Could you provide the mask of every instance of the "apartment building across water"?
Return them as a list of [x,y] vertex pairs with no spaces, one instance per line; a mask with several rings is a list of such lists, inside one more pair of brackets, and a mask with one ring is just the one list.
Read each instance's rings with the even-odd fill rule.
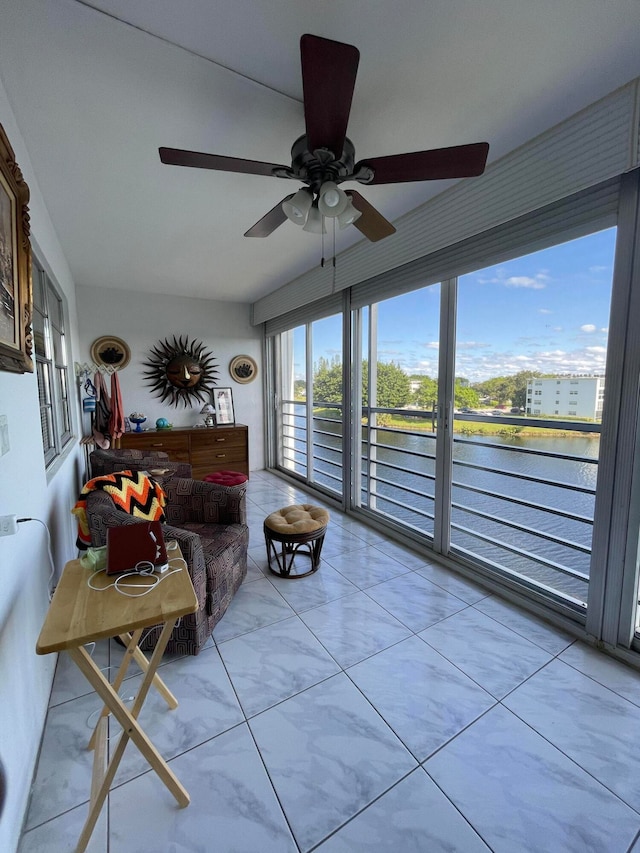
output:
[[570,376],[528,380],[527,384],[526,407],[526,414],[556,416],[596,420],[600,420],[602,416],[605,382],[604,376]]

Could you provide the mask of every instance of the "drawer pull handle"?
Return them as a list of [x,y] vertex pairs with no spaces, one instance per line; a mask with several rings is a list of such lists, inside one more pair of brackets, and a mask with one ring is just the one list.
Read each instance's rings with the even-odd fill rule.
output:
[[155,447],[162,447],[163,445],[163,443],[161,442],[159,443],[153,443],[152,446]]
[[216,442],[223,442],[227,439],[223,438],[218,438],[217,437]]
[[216,458],[225,458],[226,454],[216,454]]

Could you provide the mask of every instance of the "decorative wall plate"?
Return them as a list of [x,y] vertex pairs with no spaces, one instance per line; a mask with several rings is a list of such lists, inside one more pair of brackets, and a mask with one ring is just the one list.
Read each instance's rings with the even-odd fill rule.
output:
[[251,357],[247,355],[238,355],[231,360],[229,367],[230,375],[237,383],[246,384],[254,380],[258,373],[258,367],[256,361]]
[[90,352],[92,361],[97,365],[111,367],[121,369],[127,366],[130,360],[131,356],[130,350],[128,346],[123,340],[113,336],[104,336],[95,340],[92,345]]

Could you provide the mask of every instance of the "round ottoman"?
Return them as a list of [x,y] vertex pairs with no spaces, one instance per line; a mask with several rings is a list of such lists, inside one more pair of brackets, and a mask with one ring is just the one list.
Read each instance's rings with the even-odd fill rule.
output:
[[221,470],[207,475],[202,479],[206,482],[215,483],[226,486],[232,486],[239,485],[247,481],[248,477],[242,473],[229,470]]
[[[304,577],[315,572],[319,567],[321,551],[327,526],[329,521],[329,511],[310,504],[301,504],[284,507],[270,514],[264,521],[264,531],[269,571],[279,576],[292,579]],[[307,548],[301,552],[310,557],[311,566],[308,571],[300,573],[292,572],[294,558],[303,546]],[[272,556],[276,559],[277,570],[271,567]],[[279,549],[275,543],[279,543]]]

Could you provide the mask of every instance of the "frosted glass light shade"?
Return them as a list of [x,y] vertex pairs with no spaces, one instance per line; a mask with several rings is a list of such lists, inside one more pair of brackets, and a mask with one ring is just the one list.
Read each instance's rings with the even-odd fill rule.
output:
[[348,203],[345,209],[338,217],[338,223],[341,230],[344,229],[355,222],[363,213],[355,208],[350,199],[348,199]]
[[312,205],[312,195],[311,191],[305,188],[301,188],[292,198],[282,203],[282,207],[285,214],[289,220],[300,226],[304,226]]
[[305,225],[303,226],[303,230],[309,233],[320,234],[325,234],[326,232],[323,215],[320,212],[318,206],[313,205],[309,211]]
[[333,181],[327,181],[321,187],[318,200],[318,207],[323,216],[330,217],[338,217],[345,209],[349,205],[349,200],[345,192],[338,187]]

